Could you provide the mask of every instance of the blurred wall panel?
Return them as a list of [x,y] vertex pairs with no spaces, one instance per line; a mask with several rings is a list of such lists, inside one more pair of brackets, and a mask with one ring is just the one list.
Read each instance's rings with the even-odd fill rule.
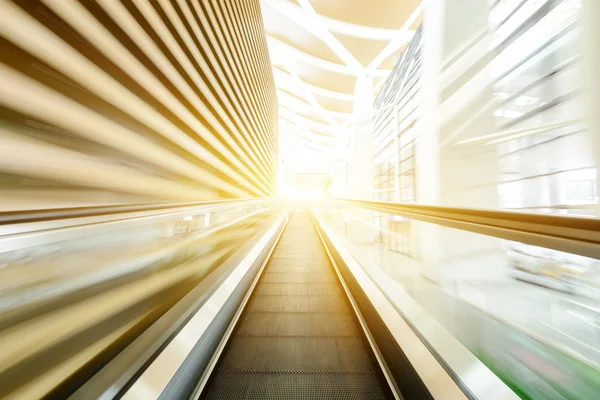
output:
[[167,201],[197,201],[210,199],[259,197],[272,195],[276,183],[277,137],[277,100],[268,54],[259,1],[113,0],[13,0],[0,0],[0,210],[64,207],[98,204]]

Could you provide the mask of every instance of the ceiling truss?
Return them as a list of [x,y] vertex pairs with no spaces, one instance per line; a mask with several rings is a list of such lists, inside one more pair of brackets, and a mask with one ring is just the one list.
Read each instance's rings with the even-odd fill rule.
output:
[[[293,60],[302,60],[318,70],[358,78],[370,76],[384,80],[391,70],[379,69],[385,60],[398,51],[409,42],[415,32],[411,28],[423,11],[424,1],[420,2],[398,30],[358,25],[326,17],[317,13],[308,0],[296,0],[299,5],[287,0],[261,0],[264,6],[270,7],[322,41],[340,61],[340,63],[331,62],[307,53],[279,39],[268,35],[268,43],[273,64],[273,69],[280,105],[280,119],[286,123],[303,127],[294,133],[308,141],[313,140],[319,147],[332,145],[334,141],[322,139],[344,133],[348,130],[353,120],[351,113],[327,109],[317,100],[316,95],[342,102],[354,102],[354,93],[331,90],[304,81],[299,75]],[[349,37],[382,41],[387,41],[386,45],[371,61],[367,66],[363,66],[345,45],[333,35],[334,32]],[[309,115],[317,116],[327,124],[310,119]],[[277,60],[273,59],[275,54],[280,56]]]

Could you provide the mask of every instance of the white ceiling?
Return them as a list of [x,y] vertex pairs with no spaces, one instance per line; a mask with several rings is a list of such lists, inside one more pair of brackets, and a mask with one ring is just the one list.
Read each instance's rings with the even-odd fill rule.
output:
[[422,0],[261,0],[261,8],[278,95],[280,122],[280,135],[294,135],[296,146],[306,146],[306,150],[319,152],[326,151],[335,143],[334,137],[342,133],[351,125],[354,86],[358,76],[372,75],[377,86],[390,72],[421,20]]

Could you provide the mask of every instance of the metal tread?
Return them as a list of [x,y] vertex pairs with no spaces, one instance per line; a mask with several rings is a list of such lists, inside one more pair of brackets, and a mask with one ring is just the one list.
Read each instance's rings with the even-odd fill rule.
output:
[[376,374],[328,373],[316,373],[312,374],[300,373],[261,374],[255,373],[221,373],[211,387],[209,398],[213,399],[282,400],[280,399],[293,400],[326,399],[335,400],[377,400],[387,398],[380,384]]
[[292,216],[256,287],[238,323],[205,396],[209,399],[353,399],[383,399],[389,397],[389,389],[382,384],[380,375],[343,289],[308,216],[295,212]]
[[347,314],[351,313],[351,308],[338,296],[326,296],[296,295],[292,296],[276,295],[258,295],[253,297],[252,301],[247,305],[247,311],[256,313],[261,312],[268,312],[279,313],[283,312],[306,313],[326,313]]
[[304,370],[268,370],[246,369],[222,369],[220,373],[229,374],[351,374],[359,374],[364,375],[375,374],[375,371],[371,370]]
[[338,338],[361,337],[357,334],[259,334],[246,333],[242,334],[235,335],[241,337],[263,337],[268,338],[266,337],[275,338]]

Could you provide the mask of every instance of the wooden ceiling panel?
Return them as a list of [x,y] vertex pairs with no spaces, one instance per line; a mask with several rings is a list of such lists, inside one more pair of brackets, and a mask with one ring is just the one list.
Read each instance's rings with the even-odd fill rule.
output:
[[399,29],[420,3],[423,0],[318,0],[311,0],[311,4],[317,13],[330,18],[339,20],[350,23],[372,27],[392,29]]

